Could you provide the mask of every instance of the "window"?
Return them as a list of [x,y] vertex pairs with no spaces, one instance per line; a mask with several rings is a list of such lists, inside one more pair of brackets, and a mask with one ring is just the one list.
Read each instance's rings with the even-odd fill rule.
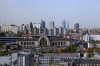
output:
[[21,45],[23,45],[23,42],[21,42]]
[[26,45],[26,42],[24,42],[24,45]]
[[58,42],[58,45],[60,45],[60,42]]
[[32,42],[32,45],[34,45],[34,42]]

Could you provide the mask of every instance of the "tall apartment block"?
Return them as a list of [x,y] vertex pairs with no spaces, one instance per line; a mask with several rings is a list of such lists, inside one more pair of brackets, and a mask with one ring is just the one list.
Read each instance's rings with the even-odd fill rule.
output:
[[19,25],[19,30],[20,32],[24,32],[24,24],[20,24],[22,25]]
[[53,29],[54,27],[54,21],[50,21],[49,23],[50,29]]
[[33,28],[37,27],[35,28],[41,28],[41,23],[33,23]]
[[63,20],[62,23],[62,28],[66,28],[66,20]]

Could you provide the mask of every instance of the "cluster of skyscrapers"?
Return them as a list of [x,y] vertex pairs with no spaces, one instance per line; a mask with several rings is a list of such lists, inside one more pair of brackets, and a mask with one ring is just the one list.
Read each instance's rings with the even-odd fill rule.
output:
[[46,28],[45,21],[44,22],[41,18],[41,23],[34,23],[30,22],[27,24],[26,25],[22,24],[19,26],[19,31],[26,33],[24,34],[37,35],[42,35],[40,34],[48,35],[63,35],[67,33],[69,28],[69,24],[68,21],[64,20],[62,22],[62,26],[61,26],[57,28],[55,25],[54,21],[50,21],[49,24],[49,28]]
[[[46,26],[45,21],[41,19],[41,23],[34,23],[30,22],[27,24],[22,24],[18,26],[14,25],[6,26],[1,26],[1,32],[7,32],[11,31],[16,34],[18,31],[22,32],[23,34],[30,35],[42,35],[40,34],[49,35],[63,35],[67,33],[69,29],[69,22],[64,19],[62,22],[62,26],[58,27],[56,27],[54,21],[50,21],[49,24],[49,28],[46,28]],[[77,22],[74,26],[75,29],[79,29],[79,25]]]

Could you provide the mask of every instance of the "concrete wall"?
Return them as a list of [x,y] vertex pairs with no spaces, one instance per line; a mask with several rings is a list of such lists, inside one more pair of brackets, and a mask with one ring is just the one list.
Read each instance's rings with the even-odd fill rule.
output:
[[9,65],[10,59],[12,57],[8,56],[0,56],[0,64],[3,64],[4,66],[5,63]]

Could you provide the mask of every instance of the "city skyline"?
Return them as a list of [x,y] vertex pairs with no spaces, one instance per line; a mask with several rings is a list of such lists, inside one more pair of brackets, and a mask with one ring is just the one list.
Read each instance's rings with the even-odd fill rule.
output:
[[[1,7],[0,12],[0,23],[1,23],[0,25],[3,25],[5,21],[6,22],[14,21],[11,23],[19,25],[20,24],[27,24],[29,22],[38,23],[42,22],[41,21],[42,18],[46,23],[46,27],[49,28],[49,23],[50,21],[54,21],[55,22],[55,26],[59,27],[59,25],[60,27],[63,20],[64,19],[66,19],[69,23],[69,28],[74,28],[74,24],[77,23],[81,24],[80,25],[80,28],[90,28],[94,27],[99,28],[100,24],[99,20],[100,14],[100,10],[99,6],[100,6],[99,2],[100,2],[99,0],[88,0],[88,1],[86,0],[82,1],[78,0],[74,1],[76,0],[69,0],[71,1],[65,0],[54,0],[56,1],[52,0],[48,1],[44,0],[44,1],[39,0],[35,0],[29,1],[25,0],[19,1],[21,0],[0,0],[0,9]],[[92,25],[89,25],[90,24]]]

